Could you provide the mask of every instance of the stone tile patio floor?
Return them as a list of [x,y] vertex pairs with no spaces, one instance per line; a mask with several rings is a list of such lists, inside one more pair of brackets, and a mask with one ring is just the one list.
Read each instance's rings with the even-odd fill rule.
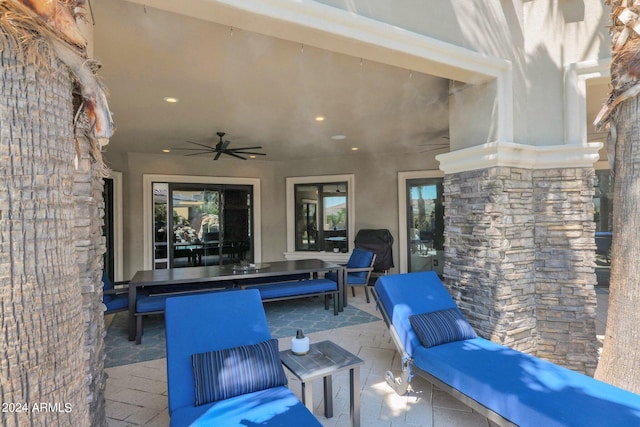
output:
[[[385,371],[392,370],[397,377],[400,373],[399,355],[383,322],[377,321],[371,323],[335,329],[309,334],[311,341],[332,340],[363,359],[365,363],[361,368],[361,426],[366,427],[391,427],[408,426],[441,427],[459,426],[470,427],[490,427],[495,425],[482,416],[417,376],[412,380],[410,392],[404,396],[397,396],[385,382]],[[135,426],[151,426],[164,427],[169,425],[167,406],[166,359],[150,361],[106,369],[108,377],[105,393],[108,427]],[[322,381],[313,382],[314,413],[324,426],[339,427],[350,426],[348,372],[343,372],[334,376],[333,384],[334,400],[334,418],[328,419],[323,416]],[[608,292],[598,289],[597,333],[600,340],[604,334],[608,296]],[[366,304],[362,290],[349,302],[358,308],[378,316],[373,303]],[[300,398],[300,382],[285,369],[289,378],[289,387]],[[280,349],[290,348],[290,338],[280,339]]]

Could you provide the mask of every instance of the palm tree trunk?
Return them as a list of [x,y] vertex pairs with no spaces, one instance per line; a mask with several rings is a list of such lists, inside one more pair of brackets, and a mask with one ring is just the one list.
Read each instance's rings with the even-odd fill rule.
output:
[[640,191],[640,99],[640,81],[637,70],[640,65],[640,31],[636,24],[639,10],[631,0],[604,0],[612,9],[612,32],[611,95],[594,122],[598,128],[608,124],[610,129],[607,144],[608,157],[614,177],[613,225],[612,230],[610,293],[608,316],[602,355],[595,373],[596,378],[640,394]]
[[620,104],[615,117],[612,121],[617,131],[613,213],[613,238],[611,254],[611,269],[609,307],[603,352],[595,374],[596,378],[640,394],[640,98],[634,97]]
[[74,214],[73,183],[74,136],[73,131],[72,83],[68,69],[55,60],[35,66],[24,57],[11,38],[2,38],[0,58],[0,337],[0,399],[6,412],[0,414],[3,426],[90,426],[85,383],[85,366],[83,350],[82,305],[73,241]]

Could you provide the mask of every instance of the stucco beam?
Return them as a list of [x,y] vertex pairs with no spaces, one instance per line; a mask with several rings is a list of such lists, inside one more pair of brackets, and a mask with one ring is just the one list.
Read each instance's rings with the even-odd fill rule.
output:
[[235,27],[348,55],[380,62],[436,76],[468,83],[481,83],[497,77],[510,68],[508,61],[492,57],[372,19],[310,0],[245,0],[241,2],[234,0],[182,0],[178,2],[171,0],[127,0],[134,3]]

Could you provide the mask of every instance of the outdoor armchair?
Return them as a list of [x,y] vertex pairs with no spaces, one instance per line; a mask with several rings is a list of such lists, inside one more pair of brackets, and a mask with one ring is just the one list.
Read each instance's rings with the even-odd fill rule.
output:
[[[358,248],[354,248],[347,263],[342,271],[343,273],[343,283],[346,290],[346,286],[350,286],[352,291],[352,295],[355,296],[355,286],[363,286],[365,293],[367,303],[370,302],[369,294],[367,288],[371,273],[373,270],[376,256],[373,252]],[[324,277],[337,282],[337,274],[333,272],[329,272]]]

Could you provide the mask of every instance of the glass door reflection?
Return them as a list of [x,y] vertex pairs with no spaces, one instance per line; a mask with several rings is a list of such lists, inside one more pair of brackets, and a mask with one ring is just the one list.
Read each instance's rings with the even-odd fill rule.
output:
[[444,260],[444,225],[443,186],[442,179],[435,178],[433,179],[419,179],[407,180],[406,189],[407,216],[407,241],[409,246],[408,251],[408,272],[433,270],[441,274]]
[[244,261],[253,262],[252,220],[252,188],[247,186],[210,185],[205,184],[154,183],[154,265],[154,269],[176,268],[206,265],[222,265]]
[[181,188],[171,188],[171,202],[172,246],[171,263],[172,268],[192,266],[217,264],[222,262],[219,256],[219,248],[221,241],[220,192],[216,190]]

